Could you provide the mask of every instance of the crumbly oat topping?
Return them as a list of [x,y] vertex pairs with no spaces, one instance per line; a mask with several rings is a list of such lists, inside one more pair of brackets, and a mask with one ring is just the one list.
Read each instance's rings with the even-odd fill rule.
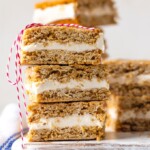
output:
[[30,91],[27,92],[29,96],[29,101],[32,102],[45,103],[62,102],[67,102],[84,101],[96,101],[94,100],[105,101],[110,100],[110,93],[108,89],[103,88],[101,89],[93,89],[87,90],[71,89],[64,89],[52,91],[46,91],[40,94],[36,95],[30,93]]
[[150,61],[146,60],[113,60],[111,61],[105,61],[105,63],[108,67],[109,73],[112,75],[121,76],[123,74],[131,73],[135,75],[135,76],[141,74],[150,74]]
[[42,51],[26,52],[21,51],[21,64],[24,65],[57,65],[61,64],[68,65],[97,65],[101,64],[101,59],[102,51],[100,50],[86,51],[81,53],[67,52],[62,50],[58,50],[54,51],[55,50],[51,50],[47,51],[46,50]]
[[97,7],[103,7],[108,6],[113,9],[114,2],[112,1],[114,0],[77,0],[77,2],[78,8],[82,8],[83,10],[83,8],[87,9],[91,9]]
[[150,122],[149,120],[141,119],[133,119],[135,120],[131,119],[127,121],[122,123],[118,124],[116,128],[117,131],[123,131],[127,132],[134,131],[140,132],[141,131],[149,131],[150,130],[149,126]]
[[120,95],[118,96],[123,95],[127,95],[125,96],[129,95],[132,95],[133,97],[145,95],[149,95],[150,97],[150,85],[145,86],[137,84],[123,85],[123,86],[119,84],[112,84],[114,85],[110,85],[110,89],[111,93],[115,95]]
[[28,45],[32,43],[37,43],[37,42],[46,44],[50,41],[53,41],[61,43],[75,42],[76,43],[87,43],[92,44],[96,42],[100,35],[99,34],[103,31],[95,27],[95,29],[94,30],[90,30],[81,28],[74,27],[58,26],[42,26],[38,27],[35,27],[26,29],[24,32],[22,42],[23,40],[23,45]]
[[[90,27],[90,26],[94,26],[115,24],[117,23],[116,19],[118,16],[117,11],[114,5],[115,3],[114,4],[113,0],[77,0],[76,15],[77,21],[78,19],[79,24]],[[97,8],[101,9],[106,8],[106,7],[110,9],[111,13],[110,15],[104,14],[106,15],[96,16],[98,15],[93,16],[87,15],[89,16],[83,14],[85,13],[83,12],[87,11],[91,12],[93,9]],[[101,12],[98,13],[101,14]]]
[[101,140],[103,139],[105,134],[104,130],[104,126],[103,128],[95,127],[87,127],[83,126],[82,128],[77,127],[69,128],[64,128],[62,129],[58,128],[51,130],[46,129],[40,130],[30,130],[27,137],[29,141],[34,142],[41,142],[55,140],[55,141],[62,140],[88,140],[92,139],[96,140],[97,139]]
[[105,79],[107,75],[107,70],[106,65],[102,65],[104,64],[100,65],[94,66],[91,65],[87,66],[83,65],[67,66],[52,65],[32,66],[27,68],[26,71],[26,75],[28,80],[31,81],[38,82],[36,81],[41,81],[46,79],[53,80],[57,80],[58,82],[65,83],[71,80],[71,79],[80,80],[84,80],[82,79],[89,80],[93,80],[91,79],[96,78],[99,80]]
[[106,15],[99,17],[100,16],[96,17],[98,16],[88,17],[84,15],[81,15],[80,12],[77,16],[77,19],[80,24],[84,26],[90,27],[93,26],[108,25],[112,25],[117,23],[116,19],[114,15],[115,14],[110,15]]
[[33,122],[37,122],[40,118],[59,117],[57,116],[62,117],[69,115],[76,114],[81,115],[85,113],[91,114],[98,118],[99,119],[104,121],[105,119],[104,115],[105,117],[106,102],[104,101],[95,101],[91,102],[77,102],[59,103],[43,104],[35,103],[29,104],[28,109],[29,114],[28,121],[29,123]]

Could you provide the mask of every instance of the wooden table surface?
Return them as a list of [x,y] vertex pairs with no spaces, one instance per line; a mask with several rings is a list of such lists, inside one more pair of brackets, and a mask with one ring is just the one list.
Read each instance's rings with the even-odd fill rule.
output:
[[[32,142],[34,143],[28,142],[25,138],[24,144],[25,150],[150,150],[150,132],[136,132],[132,133],[107,133],[106,136],[105,140],[101,141],[91,141],[93,140],[85,141],[71,141],[45,142]],[[18,139],[13,145],[12,150],[19,150],[21,149],[20,144],[21,146],[21,139]]]

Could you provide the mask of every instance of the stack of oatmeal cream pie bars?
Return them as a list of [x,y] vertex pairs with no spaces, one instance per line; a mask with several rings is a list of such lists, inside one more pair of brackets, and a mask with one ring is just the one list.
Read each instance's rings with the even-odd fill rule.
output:
[[75,25],[48,25],[46,26],[33,27],[25,30],[22,39],[21,62],[22,65],[30,65],[26,70],[26,81],[25,83],[28,96],[29,94],[28,114],[29,112],[28,119],[29,132],[27,137],[29,141],[38,142],[56,140],[81,140],[94,139],[101,140],[105,134],[106,108],[106,102],[109,98],[109,86],[106,80],[107,73],[106,66],[101,63],[101,55],[104,50],[104,44],[103,33],[100,29],[83,27]]

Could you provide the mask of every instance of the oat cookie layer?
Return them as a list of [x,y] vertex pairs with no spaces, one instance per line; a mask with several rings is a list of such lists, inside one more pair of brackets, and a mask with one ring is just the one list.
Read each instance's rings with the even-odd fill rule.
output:
[[51,141],[74,140],[102,140],[104,138],[105,134],[105,132],[103,128],[93,127],[84,127],[80,128],[76,127],[71,127],[73,128],[67,128],[50,130],[46,129],[34,130],[30,130],[28,134],[28,140],[32,142],[38,142]]
[[79,23],[85,26],[96,26],[103,25],[114,24],[116,23],[117,13],[116,9],[112,0],[81,0],[77,0],[76,15],[77,19]]

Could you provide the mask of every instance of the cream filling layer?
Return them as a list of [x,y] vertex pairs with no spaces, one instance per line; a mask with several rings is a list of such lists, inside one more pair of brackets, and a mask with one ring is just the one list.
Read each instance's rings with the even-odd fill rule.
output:
[[59,20],[66,19],[73,19],[75,18],[75,14],[74,9],[75,3],[70,3],[68,4],[64,4],[51,7],[49,7],[45,9],[41,10],[43,9],[36,9],[34,13],[33,20],[36,23],[40,23],[45,24]]
[[113,108],[109,108],[111,109],[108,109],[108,113],[111,117],[113,120],[118,120],[122,122],[123,121],[125,121],[129,119],[150,119],[150,111],[144,112],[140,111],[136,111],[132,110],[124,111],[119,115],[118,114],[117,109]]
[[146,74],[144,75],[145,74],[137,76],[137,80],[141,82],[150,82],[150,74]]
[[149,82],[150,84],[150,74],[143,74],[136,76],[130,76],[130,74],[128,75],[121,76],[116,78],[117,77],[113,77],[109,76],[108,79],[110,82],[111,83],[127,84],[132,83],[130,82],[135,82],[141,84],[145,82]]
[[113,13],[112,9],[110,7],[106,6],[104,7],[100,7],[94,8],[90,11],[88,10],[82,11],[82,14],[88,17],[91,16],[98,16],[96,17],[107,15],[112,15]]
[[63,44],[53,41],[49,41],[47,45],[45,47],[43,43],[33,43],[29,45],[24,46],[23,44],[21,48],[23,51],[27,51],[32,52],[32,51],[49,50],[61,50],[73,52],[80,52],[89,51],[93,50],[98,49],[102,50],[104,53],[105,47],[103,33],[100,33],[99,37],[96,42],[96,43],[91,44],[83,43],[82,42],[77,44],[78,43],[71,42]]
[[90,114],[86,114],[82,115],[81,115],[76,114],[72,115],[64,117],[57,117],[45,119],[46,118],[41,118],[39,122],[37,123],[33,123],[29,124],[29,128],[32,129],[36,130],[41,129],[49,129],[51,130],[57,128],[78,127],[86,126],[89,127],[94,126],[103,127],[103,123],[94,116]]
[[26,89],[32,93],[35,94],[39,94],[45,91],[52,90],[64,89],[65,88],[72,89],[76,88],[74,89],[79,89],[83,90],[96,88],[101,89],[99,88],[104,88],[109,89],[109,85],[107,81],[105,80],[98,81],[96,78],[91,79],[93,80],[84,80],[80,81],[74,80],[71,79],[69,82],[65,83],[61,83],[55,80],[45,80],[45,81],[40,83],[38,82],[33,82],[30,84],[26,84]]

